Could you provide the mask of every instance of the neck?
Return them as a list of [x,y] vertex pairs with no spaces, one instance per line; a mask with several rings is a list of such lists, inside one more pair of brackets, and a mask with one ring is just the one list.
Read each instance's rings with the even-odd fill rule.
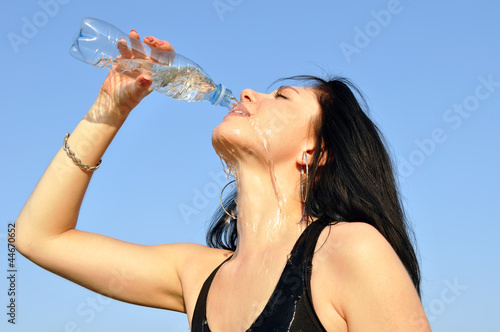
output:
[[278,254],[289,253],[297,239],[305,228],[306,224],[302,220],[303,206],[300,195],[300,189],[299,172],[295,169],[286,169],[277,165],[250,165],[240,164],[237,171],[238,193],[238,219],[237,223],[238,241],[237,256],[248,258],[254,257],[258,259],[263,254],[274,252]]

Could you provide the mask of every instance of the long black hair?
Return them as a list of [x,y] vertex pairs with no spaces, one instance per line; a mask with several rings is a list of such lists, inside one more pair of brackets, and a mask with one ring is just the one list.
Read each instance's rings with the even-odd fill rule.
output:
[[[404,213],[393,172],[393,167],[382,134],[364,111],[367,107],[366,102],[357,86],[343,77],[337,77],[326,80],[314,76],[302,75],[284,79],[304,81],[317,92],[321,113],[316,125],[317,139],[312,164],[309,170],[309,190],[304,208],[307,221],[317,218],[324,220],[368,223],[377,229],[391,245],[406,268],[420,296],[420,270],[413,244],[413,233]],[[219,209],[214,216],[207,235],[207,243],[210,247],[236,250],[237,242],[236,220],[229,218],[223,210]],[[236,189],[222,202],[228,211],[235,210]],[[324,165],[319,167],[321,158],[326,158]]]

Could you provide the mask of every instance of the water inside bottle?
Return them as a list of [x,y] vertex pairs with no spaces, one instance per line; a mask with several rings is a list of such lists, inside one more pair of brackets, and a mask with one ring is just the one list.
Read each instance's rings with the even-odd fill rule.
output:
[[[131,74],[136,77],[140,74],[149,74],[153,79],[152,88],[161,93],[175,99],[186,101],[196,101],[207,100],[206,96],[212,92],[216,91],[217,87],[214,82],[203,73],[198,67],[192,66],[187,66],[181,67],[156,64],[146,60],[134,59],[116,59],[113,61],[116,68],[112,69],[125,74]],[[286,217],[285,208],[286,198],[280,189],[279,183],[274,170],[274,163],[270,146],[268,143],[266,136],[272,136],[272,131],[266,130],[264,134],[256,119],[249,117],[250,123],[257,135],[260,139],[267,157],[269,176],[273,189],[277,208],[276,215],[273,219],[269,220],[269,228],[274,232],[278,230]],[[222,158],[225,162],[224,169],[228,178],[232,176],[236,178],[237,174],[235,167]],[[234,103],[239,102],[232,94],[230,98]],[[272,234],[270,231],[267,238],[272,239]]]
[[[146,74],[152,77],[153,80],[151,88],[169,97],[179,100],[193,102],[209,100],[217,90],[216,84],[198,67],[189,65],[185,66],[166,65],[154,63],[148,60],[138,59],[117,58],[115,59],[102,59],[97,65],[101,67],[106,67],[111,65],[113,70],[120,73],[128,76],[134,78],[142,74]],[[238,101],[232,94],[226,97],[228,104],[233,104]]]
[[158,65],[154,64],[152,69],[153,85],[152,87],[159,92],[172,98],[185,101],[198,101],[205,100],[207,94],[217,89],[215,83],[204,74],[198,67],[190,66],[181,67]]

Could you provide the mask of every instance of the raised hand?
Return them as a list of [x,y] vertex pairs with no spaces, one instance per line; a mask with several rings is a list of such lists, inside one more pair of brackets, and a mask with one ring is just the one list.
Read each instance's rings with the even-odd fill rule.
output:
[[[118,73],[114,71],[110,71],[106,79],[102,85],[96,102],[87,115],[86,119],[91,122],[106,123],[110,125],[120,125],[126,118],[132,109],[145,97],[152,91],[151,87],[152,79],[149,72],[145,71],[141,73],[134,79]],[[151,48],[150,55],[147,57],[147,52],[139,40],[139,34],[133,29],[129,34],[130,42],[132,47],[128,46],[125,40],[121,41],[118,45],[121,55],[120,59],[142,59],[153,63],[157,61],[162,51],[174,52],[173,46],[166,41],[151,37],[144,38],[144,43]]]

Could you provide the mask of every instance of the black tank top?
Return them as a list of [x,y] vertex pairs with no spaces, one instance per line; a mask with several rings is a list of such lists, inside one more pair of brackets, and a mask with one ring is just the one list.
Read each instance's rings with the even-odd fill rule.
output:
[[[318,318],[313,307],[310,284],[312,261],[317,240],[321,232],[329,223],[322,220],[316,220],[305,229],[295,244],[279,280],[270,298],[263,311],[246,332],[327,332]],[[191,332],[211,332],[206,317],[206,304],[208,292],[214,277],[219,269],[231,256],[218,266],[206,280],[199,295],[194,312],[192,323]]]

